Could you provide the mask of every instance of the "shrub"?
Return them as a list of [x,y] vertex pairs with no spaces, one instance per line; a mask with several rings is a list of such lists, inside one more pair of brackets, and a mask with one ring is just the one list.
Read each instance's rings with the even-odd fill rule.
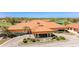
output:
[[33,41],[31,42],[36,42],[36,40],[34,39],[30,39]]
[[62,36],[60,36],[55,39],[57,40],[64,40],[66,39]]
[[53,36],[52,39],[56,39],[57,37],[58,36]]
[[12,34],[8,36],[8,37],[12,38],[17,36],[13,34]]
[[28,42],[26,38],[24,38],[23,41],[23,43],[27,43]]
[[66,39],[62,36],[58,37],[63,40],[64,40]]
[[55,39],[59,41],[61,39],[58,37]]
[[40,39],[36,39],[36,41],[40,42]]
[[27,38],[27,40],[31,40],[31,38]]
[[60,38],[56,36],[53,36],[51,40],[56,39],[56,40],[60,40]]

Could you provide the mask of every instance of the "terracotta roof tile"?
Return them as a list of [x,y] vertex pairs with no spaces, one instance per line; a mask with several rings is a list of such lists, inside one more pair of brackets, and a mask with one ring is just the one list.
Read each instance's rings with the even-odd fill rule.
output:
[[79,24],[75,23],[71,24],[66,25],[66,27],[76,28],[79,29]]
[[65,28],[64,27],[64,26],[58,24],[53,22],[51,22],[44,20],[31,20],[33,21],[29,21],[25,23],[21,23],[14,25],[10,27],[9,26],[9,30],[16,30],[14,31],[18,30],[17,31],[20,29],[24,29],[24,27],[29,27],[31,29],[32,33],[37,32],[47,32],[45,31],[49,32],[47,31],[51,32],[49,31],[55,31],[55,29]]

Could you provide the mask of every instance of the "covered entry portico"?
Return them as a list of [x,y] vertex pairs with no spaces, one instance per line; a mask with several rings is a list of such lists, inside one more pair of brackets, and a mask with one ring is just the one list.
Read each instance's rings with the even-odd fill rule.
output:
[[41,34],[35,34],[33,35],[37,38],[41,38],[50,37],[56,36],[52,33],[45,33]]

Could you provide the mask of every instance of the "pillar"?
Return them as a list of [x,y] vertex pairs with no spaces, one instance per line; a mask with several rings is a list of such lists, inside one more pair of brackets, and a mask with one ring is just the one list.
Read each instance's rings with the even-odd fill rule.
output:
[[49,34],[48,32],[47,37],[50,37],[50,33]]
[[33,35],[36,37],[36,34]]
[[36,37],[39,38],[39,34],[37,34]]
[[47,36],[48,38],[48,34],[47,32]]
[[51,34],[50,32],[50,36],[51,38]]

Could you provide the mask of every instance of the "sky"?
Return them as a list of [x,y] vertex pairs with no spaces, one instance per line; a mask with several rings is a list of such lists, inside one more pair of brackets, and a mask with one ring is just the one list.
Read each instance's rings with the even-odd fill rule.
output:
[[79,12],[0,12],[0,18],[5,17],[22,17],[35,18],[79,18]]

